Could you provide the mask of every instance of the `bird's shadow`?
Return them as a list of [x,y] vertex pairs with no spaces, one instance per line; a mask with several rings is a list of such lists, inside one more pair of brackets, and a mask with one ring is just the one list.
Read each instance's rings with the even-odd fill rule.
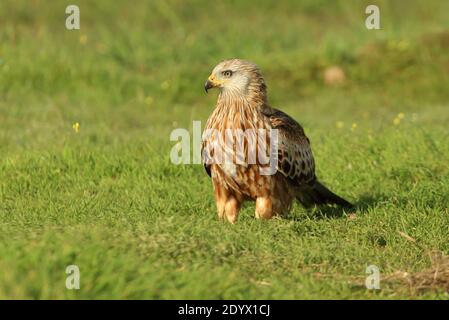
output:
[[[371,208],[372,208],[378,203],[388,198],[383,195],[371,196],[373,195],[362,195],[353,205],[352,207],[344,207],[324,205],[315,207],[313,208],[307,209],[307,215],[315,219],[338,218],[346,217],[351,214],[363,215]],[[296,215],[290,214],[287,219],[295,221],[304,219],[303,217]]]

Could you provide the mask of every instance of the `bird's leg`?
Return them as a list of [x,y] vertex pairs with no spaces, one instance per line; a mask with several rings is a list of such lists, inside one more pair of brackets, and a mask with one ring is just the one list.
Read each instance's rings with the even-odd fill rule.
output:
[[221,219],[225,218],[231,223],[235,223],[237,219],[240,208],[241,207],[242,199],[233,194],[226,188],[217,182],[214,181],[214,191],[217,209],[217,213],[220,220]]
[[233,224],[236,222],[238,215],[240,209],[241,203],[236,197],[232,196],[227,200],[227,201],[225,205],[225,215],[228,221],[229,222]]
[[224,218],[225,210],[226,203],[229,196],[229,194],[226,189],[221,186],[220,184],[213,181],[214,187],[214,193],[216,202],[218,218],[223,219]]
[[226,217],[227,220],[232,224],[236,222],[241,205],[241,201],[235,197],[234,196],[230,196],[227,198],[216,198],[217,211],[219,219],[222,219]]
[[218,200],[216,200],[217,212],[218,217],[220,220],[224,218],[225,210],[226,201]]
[[267,196],[263,196],[265,197],[257,197],[256,202],[255,217],[261,219],[271,219],[273,215],[273,205],[271,197]]

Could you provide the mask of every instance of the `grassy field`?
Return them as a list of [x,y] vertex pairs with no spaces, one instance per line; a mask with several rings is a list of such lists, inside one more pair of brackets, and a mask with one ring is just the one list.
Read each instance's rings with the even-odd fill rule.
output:
[[[256,5],[253,1],[80,1],[20,1],[4,0],[0,2],[0,298],[52,299],[105,298],[168,299],[174,298],[293,299],[333,299],[448,298],[447,282],[422,291],[418,276],[435,267],[434,253],[449,254],[449,1],[375,1],[381,12],[381,30],[365,29],[365,7],[374,1],[262,1]],[[268,83],[271,104],[289,113],[303,125],[312,143],[319,176],[330,188],[356,204],[355,210],[341,215],[333,208],[306,210],[297,204],[288,218],[260,221],[253,218],[254,205],[250,203],[244,208],[236,226],[217,221],[210,180],[200,165],[176,166],[170,162],[170,132],[175,128],[191,128],[193,120],[205,121],[215,105],[216,92],[205,94],[202,85],[216,63],[231,56],[255,61],[263,71]],[[75,2],[81,9],[81,30],[65,30],[66,6]],[[377,265],[381,273],[381,290],[367,290],[364,285],[367,265]],[[66,265],[78,265],[81,272],[81,290],[66,290]],[[327,84],[323,75],[333,65],[346,75],[340,85]],[[387,281],[400,271],[418,278]],[[79,122],[79,131],[71,127]]]

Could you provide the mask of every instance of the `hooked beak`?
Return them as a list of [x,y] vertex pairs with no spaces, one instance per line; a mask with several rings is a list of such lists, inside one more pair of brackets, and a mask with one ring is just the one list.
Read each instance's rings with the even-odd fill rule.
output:
[[214,83],[210,80],[208,79],[205,83],[204,88],[206,92],[207,94],[208,92],[208,90],[214,87]]
[[210,75],[204,86],[206,93],[207,93],[209,89],[221,86],[222,82],[213,75]]

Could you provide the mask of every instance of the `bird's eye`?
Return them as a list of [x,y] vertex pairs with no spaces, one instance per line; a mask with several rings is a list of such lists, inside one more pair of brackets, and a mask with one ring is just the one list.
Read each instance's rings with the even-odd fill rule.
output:
[[230,70],[225,70],[227,71],[223,71],[222,74],[224,77],[228,77],[228,78],[232,76],[233,72]]

